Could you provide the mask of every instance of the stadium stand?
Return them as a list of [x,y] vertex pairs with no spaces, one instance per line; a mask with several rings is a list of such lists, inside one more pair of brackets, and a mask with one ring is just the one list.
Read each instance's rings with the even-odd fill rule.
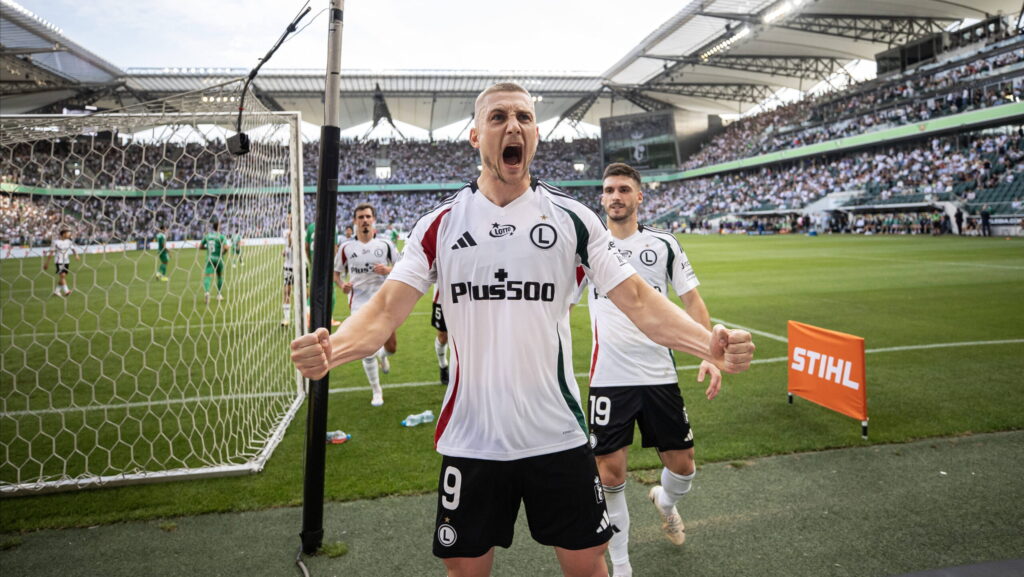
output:
[[713,139],[682,166],[687,169],[734,160],[907,124],[962,112],[1006,104],[1020,100],[1024,73],[1024,36],[1015,36],[987,46],[973,46],[968,53],[902,73],[873,79],[838,92],[809,97],[735,122],[721,135]]

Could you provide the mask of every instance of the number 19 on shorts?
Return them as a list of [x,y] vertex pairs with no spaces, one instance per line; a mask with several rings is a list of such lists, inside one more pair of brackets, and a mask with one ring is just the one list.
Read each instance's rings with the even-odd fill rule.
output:
[[603,426],[609,423],[611,407],[611,402],[608,397],[596,396],[589,396],[590,423],[594,425],[599,425]]

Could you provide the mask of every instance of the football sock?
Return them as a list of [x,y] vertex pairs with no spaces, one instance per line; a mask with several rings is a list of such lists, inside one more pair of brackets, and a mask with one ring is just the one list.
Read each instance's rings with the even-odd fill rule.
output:
[[219,275],[218,274],[216,278],[217,290],[218,288],[218,293],[221,292],[223,284],[223,276]]
[[285,303],[282,307],[283,316],[282,318],[284,319],[289,319],[290,305]]
[[160,275],[162,276],[166,276],[167,269],[167,265],[162,263],[161,263],[159,267]]
[[[628,547],[630,520],[624,490],[626,483],[614,487],[604,486],[604,490],[610,522],[618,529],[611,538],[609,545],[609,553],[612,564],[618,568],[629,565]],[[615,571],[616,576],[624,571]]]
[[435,336],[435,352],[437,356],[438,364],[440,368],[444,368],[448,367],[448,362],[447,355],[448,347],[447,343],[442,344],[439,339]]
[[661,478],[662,490],[658,505],[667,513],[670,513],[672,508],[676,503],[680,499],[690,491],[696,472],[686,475],[679,475],[674,473],[667,468],[663,468]]
[[204,276],[203,282],[204,292],[209,293],[211,284],[211,280],[209,276],[207,275],[208,276]]
[[375,395],[380,392],[379,373],[377,356],[373,355],[373,356],[362,359],[363,368]]

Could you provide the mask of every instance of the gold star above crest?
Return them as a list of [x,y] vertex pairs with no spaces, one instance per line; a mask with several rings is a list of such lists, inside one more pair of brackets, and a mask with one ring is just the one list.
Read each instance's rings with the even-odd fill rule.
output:
[[546,215],[541,215],[541,220],[544,221],[548,219],[548,216]]

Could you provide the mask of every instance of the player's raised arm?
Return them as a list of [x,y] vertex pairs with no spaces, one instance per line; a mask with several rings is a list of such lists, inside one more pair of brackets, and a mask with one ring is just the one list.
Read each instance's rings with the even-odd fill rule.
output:
[[718,325],[711,331],[697,323],[685,312],[656,292],[635,273],[607,293],[610,300],[649,338],[658,344],[708,360],[727,373],[739,373],[748,369],[755,347],[748,332],[740,330],[728,330]]
[[375,353],[410,314],[423,293],[404,283],[388,280],[366,305],[344,321],[340,328],[323,343],[325,329],[294,339],[291,344],[291,358],[296,367],[306,378],[319,379],[331,369],[351,361],[367,357]]

